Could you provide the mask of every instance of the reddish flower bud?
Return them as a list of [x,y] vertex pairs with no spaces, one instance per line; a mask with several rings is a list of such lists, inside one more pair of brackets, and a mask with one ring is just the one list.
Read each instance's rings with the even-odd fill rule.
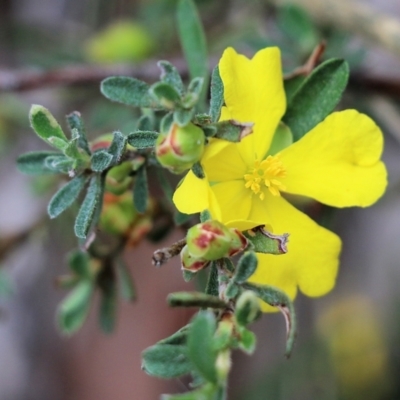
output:
[[187,245],[185,245],[181,251],[180,255],[181,257],[181,261],[182,269],[188,270],[192,272],[196,272],[206,267],[209,263],[209,261],[204,259],[200,257],[196,257],[190,254]]

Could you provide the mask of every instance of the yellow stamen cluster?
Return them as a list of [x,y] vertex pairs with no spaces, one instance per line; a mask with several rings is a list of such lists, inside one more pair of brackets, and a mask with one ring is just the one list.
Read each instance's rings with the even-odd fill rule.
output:
[[262,188],[262,183],[266,186],[273,196],[280,196],[280,191],[287,188],[276,178],[284,178],[286,175],[286,170],[283,164],[279,158],[279,156],[274,156],[270,155],[264,161],[255,160],[254,167],[250,173],[244,175],[245,182],[245,187],[251,189],[256,194],[258,194],[260,199],[264,201],[265,194]]

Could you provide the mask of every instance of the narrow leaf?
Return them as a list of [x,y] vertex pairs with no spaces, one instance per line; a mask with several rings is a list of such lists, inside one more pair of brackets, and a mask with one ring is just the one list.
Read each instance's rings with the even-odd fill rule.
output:
[[219,297],[199,292],[176,292],[168,295],[167,300],[169,305],[173,307],[194,307],[209,308],[207,307],[216,308],[222,308],[222,309],[227,307],[227,303],[219,298]]
[[49,168],[45,160],[49,157],[65,157],[61,154],[56,152],[49,152],[41,151],[39,152],[32,152],[26,153],[18,157],[17,162],[17,167],[20,172],[30,175],[53,174],[57,172],[53,169]]
[[135,300],[136,296],[136,292],[134,283],[130,272],[126,264],[122,260],[118,260],[116,264],[117,268],[117,275],[119,283],[120,292],[123,299],[129,301]]
[[186,325],[170,336],[159,341],[157,344],[170,344],[177,345],[186,344],[188,330],[190,329],[190,325]]
[[127,142],[127,137],[120,132],[116,130],[113,134],[113,138],[111,143],[108,149],[108,153],[113,156],[112,157],[112,163],[113,165],[118,164],[125,150]]
[[215,364],[216,360],[216,352],[214,351],[213,338],[216,327],[216,322],[214,314],[211,312],[203,312],[198,313],[193,319],[191,324],[191,328],[188,335],[188,357],[201,375],[207,380],[214,383],[217,383],[217,376]]
[[159,61],[157,65],[161,70],[161,75],[160,77],[162,81],[167,83],[174,87],[180,94],[183,94],[184,90],[184,86],[180,75],[176,68],[170,63],[167,61]]
[[210,108],[209,113],[211,116],[211,121],[216,122],[219,120],[221,109],[224,103],[224,92],[223,83],[219,73],[219,69],[218,64],[214,69],[212,73],[211,80],[211,91]]
[[209,270],[209,274],[206,286],[205,293],[209,295],[216,296],[220,295],[219,294],[218,272],[217,266],[215,262],[216,261],[212,261]]
[[137,149],[142,149],[154,147],[158,136],[159,136],[159,132],[149,131],[135,131],[137,132],[130,133],[127,138],[127,140],[129,144]]
[[81,278],[91,279],[94,276],[90,268],[90,262],[89,264],[90,259],[88,253],[84,252],[80,250],[77,250],[70,253],[68,257],[68,264],[73,274],[78,276]]
[[57,154],[59,155],[49,156],[45,159],[45,165],[48,169],[53,171],[57,173],[69,173],[70,170],[73,169],[74,165],[74,161],[67,157],[62,154]]
[[232,142],[240,142],[243,138],[247,136],[253,132],[253,123],[241,123],[234,120],[224,121],[220,122],[215,125],[217,129],[216,133],[215,133],[214,137]]
[[167,200],[169,201],[169,203],[173,204],[172,199],[174,191],[174,190],[170,182],[167,177],[163,168],[156,168],[156,173],[161,187]]
[[149,195],[148,190],[147,173],[146,166],[142,166],[137,172],[134,183],[133,190],[133,199],[134,205],[136,209],[139,213],[145,213],[147,208],[148,202],[148,197]]
[[108,153],[108,151],[104,150],[99,150],[94,153],[93,154],[91,158],[91,169],[95,172],[102,172],[111,166],[113,159],[113,155]]
[[305,80],[293,96],[285,115],[282,120],[289,126],[293,133],[294,141],[298,140],[331,113],[339,102],[346,87],[349,75],[349,68],[346,61],[338,59],[331,59],[326,61],[314,70]]
[[205,174],[203,169],[200,163],[201,162],[196,162],[192,167],[191,169],[195,176],[200,179],[204,179],[205,178]]
[[149,108],[156,106],[155,102],[148,92],[149,88],[148,84],[135,78],[127,77],[109,77],[101,82],[101,93],[108,99],[131,106]]
[[88,190],[85,198],[81,206],[76,219],[74,228],[76,236],[80,238],[85,239],[90,228],[92,223],[95,223],[95,216],[100,214],[96,212],[97,208],[101,206],[101,204],[104,188],[104,179],[100,174],[96,174],[91,178]]
[[235,274],[233,278],[234,281],[239,284],[243,283],[249,279],[252,274],[256,271],[258,262],[256,254],[253,252],[246,252],[240,259],[237,264],[236,270]]
[[149,92],[155,99],[155,100],[165,108],[171,110],[180,105],[181,99],[179,92],[175,88],[169,84],[165,82],[157,82],[150,87]]
[[81,175],[74,178],[66,184],[53,196],[48,205],[47,210],[50,218],[55,218],[72,205],[79,195],[85,185],[88,177]]
[[74,333],[80,329],[86,319],[89,312],[94,287],[91,281],[83,280],[73,290],[66,299],[63,300],[58,309],[57,318],[60,328],[62,332],[69,335]]
[[103,279],[101,286],[101,295],[99,313],[99,323],[101,328],[103,332],[108,334],[113,333],[116,321],[117,303],[117,292],[116,283],[114,279]]
[[143,351],[142,356],[142,368],[147,374],[167,379],[175,378],[190,373],[193,367],[187,356],[187,351],[186,346],[182,345],[166,344],[157,344],[150,347]]
[[68,124],[71,131],[71,133],[75,130],[78,134],[79,135],[78,140],[78,146],[83,150],[89,155],[91,155],[91,153],[88,142],[85,127],[81,115],[78,111],[74,111],[66,116],[66,119]]

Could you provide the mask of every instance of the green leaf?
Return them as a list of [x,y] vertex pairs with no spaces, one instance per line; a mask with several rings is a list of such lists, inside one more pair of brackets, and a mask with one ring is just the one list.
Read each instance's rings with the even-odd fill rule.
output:
[[211,214],[209,211],[210,210],[205,209],[207,210],[203,210],[200,214],[200,222],[202,223],[212,219]]
[[116,283],[114,279],[107,278],[109,279],[103,279],[100,286],[101,290],[101,294],[99,314],[99,320],[100,326],[103,332],[108,334],[113,333],[116,321],[117,305],[117,292]]
[[147,115],[142,115],[137,122],[137,130],[140,131],[151,131],[153,128],[153,119],[151,116]]
[[182,109],[176,109],[173,114],[174,122],[181,127],[187,126],[186,125],[190,122],[194,115],[195,110],[193,109],[188,110]]
[[178,211],[176,211],[174,215],[174,221],[175,225],[179,226],[184,224],[188,222],[191,219],[192,215],[190,214],[185,214]]
[[285,317],[287,333],[286,352],[285,351],[286,356],[289,356],[292,350],[294,344],[296,333],[296,316],[292,300],[288,296],[288,295],[276,287],[265,285],[259,285],[247,283],[242,285],[243,288],[252,291],[263,301],[273,307],[278,307],[284,316]]
[[71,134],[74,130],[75,131],[79,134],[78,141],[78,146],[83,150],[89,155],[91,155],[91,153],[88,142],[85,128],[81,114],[77,111],[75,111],[66,116],[66,118],[67,122],[71,131]]
[[206,89],[208,85],[208,59],[206,39],[200,18],[193,1],[191,0],[180,0],[177,9],[177,22],[179,35],[185,58],[187,62],[191,79],[198,77],[204,78],[204,84],[202,94],[202,100],[206,94]]
[[49,138],[56,138],[63,142],[67,143],[68,141],[60,126],[56,120],[53,116],[47,109],[42,106],[38,105],[32,105],[29,114],[31,126],[39,137],[48,143],[52,145]]
[[226,298],[228,299],[232,299],[236,297],[238,295],[239,291],[239,287],[234,281],[230,281],[226,287],[225,294]]
[[86,319],[89,312],[94,287],[92,282],[88,280],[83,280],[73,289],[66,299],[63,300],[58,309],[57,318],[59,326],[62,332],[69,335],[74,333],[80,329]]
[[61,151],[65,154],[65,153],[69,147],[70,144],[71,143],[60,138],[55,136],[52,136],[48,138],[47,143],[54,147],[55,148]]
[[211,91],[210,108],[209,113],[211,116],[211,122],[217,122],[220,117],[221,109],[224,103],[224,89],[222,80],[219,73],[219,69],[218,64],[214,69],[212,73],[211,80]]
[[256,271],[258,262],[256,254],[253,252],[246,252],[238,261],[235,274],[233,278],[234,282],[239,284],[243,283],[249,279],[252,274]]
[[163,168],[156,168],[156,173],[161,187],[167,200],[168,200],[170,204],[173,204],[172,199],[174,193],[174,189],[173,189],[171,184],[167,177]]
[[256,336],[253,332],[243,327],[242,326],[239,330],[240,338],[239,344],[239,348],[243,350],[245,352],[250,355],[254,353],[256,346],[256,340],[257,342]]
[[102,199],[104,188],[104,178],[99,174],[95,174],[91,179],[87,193],[85,198],[80,208],[76,219],[74,228],[75,234],[78,238],[85,239],[90,228],[92,224],[96,224],[95,217],[100,213],[96,213],[97,208],[101,207]]
[[122,260],[118,260],[116,264],[117,268],[117,274],[119,285],[121,295],[124,300],[131,301],[135,300],[136,296],[136,292],[133,280],[130,272],[126,264]]
[[150,347],[143,351],[142,356],[142,368],[148,375],[169,379],[178,377],[187,374],[189,374],[193,367],[187,356],[187,351],[186,346],[170,344],[157,344]]
[[208,381],[215,383],[217,382],[217,374],[215,365],[216,361],[216,352],[214,351],[213,338],[216,328],[216,321],[213,312],[203,311],[197,314],[193,319],[191,324],[191,328],[188,335],[188,356],[198,372]]
[[107,151],[111,156],[112,154],[112,163],[113,165],[118,164],[126,148],[127,141],[127,137],[120,132],[116,130],[113,134],[113,138],[111,143]]
[[94,152],[91,158],[91,169],[95,172],[102,172],[111,166],[113,159],[113,155],[108,152],[109,151],[103,150],[99,150],[95,152]]
[[84,187],[87,181],[87,177],[82,175],[81,175],[74,178],[66,184],[53,196],[48,205],[47,210],[50,218],[55,218],[72,205],[77,198]]
[[253,251],[257,253],[272,254],[278,255],[283,254],[287,252],[287,246],[289,234],[285,233],[281,235],[277,235],[273,234],[266,230],[262,225],[258,227],[252,229],[252,230],[243,232],[243,235],[247,238],[251,245]]
[[174,109],[181,104],[181,98],[179,93],[174,87],[169,84],[165,82],[157,82],[150,87],[149,92],[156,100],[160,104],[165,108],[170,110]]
[[185,282],[188,282],[192,280],[196,274],[192,272],[187,270],[183,270],[182,272],[183,278]]
[[169,132],[170,128],[174,121],[174,116],[173,112],[169,112],[161,119],[160,124],[160,131],[161,133],[165,133]]
[[187,334],[190,327],[190,325],[188,324],[180,329],[176,332],[170,336],[159,341],[157,344],[168,344],[179,345],[186,344],[187,338]]
[[302,84],[293,96],[292,100],[288,106],[286,113],[282,119],[291,129],[295,141],[299,140],[303,136],[331,113],[339,102],[346,87],[349,75],[349,69],[348,65],[344,60],[336,59],[331,59],[326,61],[315,69]]
[[306,78],[307,77],[303,75],[299,75],[293,77],[289,79],[285,79],[284,82],[284,88],[286,96],[286,100],[287,104],[290,104],[292,100],[294,95]]
[[218,270],[218,269],[215,261],[212,261],[210,266],[208,278],[205,291],[206,294],[214,296],[218,296],[219,294]]
[[30,175],[53,174],[58,172],[53,169],[49,168],[45,160],[49,157],[60,157],[65,158],[62,154],[55,152],[51,152],[41,151],[39,152],[32,152],[26,153],[18,157],[17,162],[17,167],[19,171],[26,174]]
[[67,157],[62,154],[58,154],[60,155],[48,156],[45,160],[45,165],[48,169],[53,171],[57,173],[68,173],[73,169],[74,165],[74,161]]
[[126,105],[138,107],[149,108],[155,107],[157,106],[152,97],[148,92],[150,86],[146,83],[137,79],[129,77],[109,77],[102,81],[100,89],[102,94],[111,101],[115,101]]
[[204,81],[204,79],[200,77],[198,77],[193,79],[190,83],[188,88],[188,92],[185,95],[182,100],[182,107],[186,109],[189,109],[194,107],[198,101],[201,95],[202,90]]
[[205,174],[203,169],[200,163],[201,162],[196,162],[192,167],[191,169],[195,176],[200,179],[204,179],[205,178]]
[[142,166],[137,172],[134,183],[133,190],[133,199],[134,205],[136,209],[139,213],[145,213],[147,208],[148,202],[149,193],[148,192],[147,171],[145,166]]
[[176,68],[170,63],[167,61],[159,61],[157,64],[158,66],[161,70],[161,75],[160,79],[164,82],[169,84],[172,86],[182,95],[184,91],[184,86],[180,75]]
[[284,123],[280,122],[274,134],[272,142],[267,154],[274,155],[281,151],[293,143],[293,136],[291,131],[290,128],[286,125]]
[[69,254],[68,259],[68,264],[72,272],[76,275],[81,278],[92,279],[93,275],[90,266],[90,259],[89,254],[80,250],[75,250]]
[[208,308],[206,307],[215,308],[222,308],[222,309],[227,307],[227,303],[221,299],[219,297],[199,292],[176,292],[168,295],[167,300],[169,305],[173,307],[195,307]]
[[233,142],[240,142],[243,138],[247,136],[253,132],[253,123],[240,123],[236,121],[232,120],[224,121],[218,123],[214,125],[217,129],[216,133],[215,133],[214,137],[228,141]]
[[142,149],[154,147],[158,136],[159,136],[159,132],[149,131],[136,131],[134,132],[129,134],[127,138],[127,140],[129,144],[137,149]]

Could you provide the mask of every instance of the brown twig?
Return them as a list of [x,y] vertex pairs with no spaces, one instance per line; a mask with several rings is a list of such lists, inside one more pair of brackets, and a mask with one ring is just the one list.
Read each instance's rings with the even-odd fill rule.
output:
[[153,254],[152,261],[153,265],[157,266],[158,267],[165,263],[170,259],[173,257],[178,255],[186,244],[186,238],[185,238],[176,242],[170,246],[168,247],[156,250]]

